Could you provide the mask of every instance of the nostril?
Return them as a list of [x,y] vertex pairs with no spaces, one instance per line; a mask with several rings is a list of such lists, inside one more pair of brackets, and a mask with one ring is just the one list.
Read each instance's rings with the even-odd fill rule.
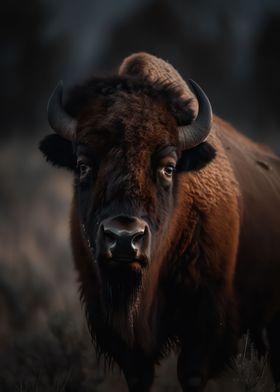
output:
[[112,248],[116,245],[117,241],[117,236],[112,231],[108,230],[104,230],[104,238],[105,242],[108,247],[108,248]]
[[146,227],[145,230],[134,234],[132,239],[131,244],[134,250],[138,250],[142,247],[143,243],[145,237],[147,232]]

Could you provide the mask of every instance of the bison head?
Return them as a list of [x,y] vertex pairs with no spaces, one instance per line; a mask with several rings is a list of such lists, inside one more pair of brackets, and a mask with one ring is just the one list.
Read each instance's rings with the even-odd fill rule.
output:
[[95,78],[72,90],[64,106],[62,102],[62,84],[58,85],[49,101],[48,110],[49,122],[56,134],[47,136],[41,143],[40,147],[45,155],[53,164],[70,168],[75,174],[73,207],[78,217],[80,233],[86,247],[90,250],[92,268],[95,268],[103,287],[107,287],[105,296],[110,294],[110,301],[121,303],[120,297],[127,302],[135,302],[148,270],[157,270],[164,259],[164,243],[173,241],[169,234],[169,228],[176,202],[177,191],[180,186],[180,175],[182,171],[199,169],[214,157],[214,151],[205,141],[211,129],[212,115],[210,103],[201,88],[193,81],[189,81],[190,89],[171,65],[153,56],[143,53],[129,56],[120,67],[119,75],[113,78]]

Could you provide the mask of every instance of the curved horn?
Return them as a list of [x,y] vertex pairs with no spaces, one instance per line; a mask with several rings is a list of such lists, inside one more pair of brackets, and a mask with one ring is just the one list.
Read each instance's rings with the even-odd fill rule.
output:
[[162,81],[163,83],[172,84],[181,91],[181,99],[187,101],[194,96],[198,102],[194,101],[190,103],[193,109],[198,112],[196,119],[191,124],[184,126],[178,126],[179,135],[179,139],[182,149],[189,149],[196,146],[204,141],[207,137],[211,129],[212,121],[212,112],[211,105],[207,97],[201,88],[193,81],[189,79],[189,87],[173,66],[167,62],[150,54],[141,52],[132,55],[126,58],[121,65],[119,71],[120,75],[126,75],[139,76],[152,81]]
[[199,86],[199,85],[192,80],[189,80],[189,83],[194,94],[197,99],[199,108],[198,113],[196,118],[190,125],[178,127],[179,137],[179,142],[181,146],[182,150],[190,149],[196,146],[205,141],[207,137],[210,132],[212,124],[212,110],[210,102],[208,98],[204,92]]
[[58,134],[64,138],[68,140],[73,141],[75,137],[76,133],[77,121],[66,113],[62,106],[63,88],[63,83],[64,82],[60,81],[53,92],[49,100],[47,109],[48,117],[48,121],[53,130]]

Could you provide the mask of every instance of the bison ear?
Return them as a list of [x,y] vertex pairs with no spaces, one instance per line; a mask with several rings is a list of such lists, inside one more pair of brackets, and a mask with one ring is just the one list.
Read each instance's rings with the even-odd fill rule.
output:
[[189,150],[183,151],[182,155],[177,164],[176,172],[195,171],[200,170],[214,159],[216,155],[216,151],[213,146],[206,142],[205,142]]
[[71,142],[67,140],[56,134],[51,134],[42,139],[39,145],[39,149],[43,154],[48,162],[51,162],[54,166],[68,168],[66,169],[74,170],[76,166],[76,160],[73,151],[73,147]]

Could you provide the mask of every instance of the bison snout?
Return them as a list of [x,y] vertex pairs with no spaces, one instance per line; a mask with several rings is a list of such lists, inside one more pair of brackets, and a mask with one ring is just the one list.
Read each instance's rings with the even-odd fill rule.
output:
[[137,217],[117,216],[119,217],[109,218],[101,222],[98,232],[97,241],[97,259],[121,263],[132,263],[137,261],[141,264],[145,264],[148,262],[150,255],[150,231],[147,223],[143,220]]

